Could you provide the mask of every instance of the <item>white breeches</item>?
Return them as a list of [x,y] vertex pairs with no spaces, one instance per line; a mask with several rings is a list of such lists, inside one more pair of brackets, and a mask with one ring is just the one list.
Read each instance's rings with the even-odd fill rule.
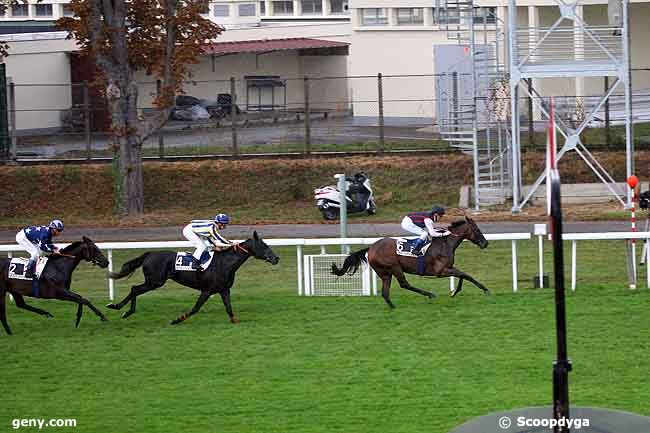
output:
[[405,230],[412,233],[418,235],[419,239],[425,240],[427,239],[428,233],[426,230],[418,226],[413,223],[410,217],[406,216],[403,219],[401,223],[401,227]]
[[199,237],[192,229],[191,224],[186,225],[182,232],[186,239],[196,248],[193,254],[193,257],[200,261],[202,253],[211,247],[210,242],[206,239]]
[[30,260],[37,260],[38,257],[42,255],[42,251],[38,247],[28,240],[24,231],[22,230],[16,234],[16,242],[26,250],[30,255]]

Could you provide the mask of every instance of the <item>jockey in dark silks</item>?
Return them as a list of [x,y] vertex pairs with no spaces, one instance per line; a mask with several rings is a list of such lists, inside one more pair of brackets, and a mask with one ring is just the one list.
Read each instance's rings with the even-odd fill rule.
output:
[[29,226],[19,231],[16,236],[16,242],[20,245],[31,255],[25,273],[25,277],[33,278],[38,257],[45,253],[56,253],[59,249],[52,244],[52,237],[58,236],[64,229],[63,223],[59,219],[55,219],[50,222],[48,226]]
[[440,219],[445,213],[444,207],[435,205],[430,212],[413,212],[404,217],[401,223],[403,229],[419,236],[413,248],[413,253],[417,255],[421,253],[421,249],[425,244],[428,237],[433,238],[447,236],[451,234],[445,227],[438,223]]

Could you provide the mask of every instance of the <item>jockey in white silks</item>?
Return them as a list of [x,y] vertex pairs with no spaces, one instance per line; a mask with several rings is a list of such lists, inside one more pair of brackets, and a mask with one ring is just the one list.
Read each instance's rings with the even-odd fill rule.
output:
[[183,234],[188,241],[196,248],[192,255],[197,266],[197,269],[202,269],[201,257],[206,250],[222,251],[232,246],[232,242],[223,236],[219,231],[224,229],[230,223],[230,218],[225,214],[221,213],[215,216],[213,220],[192,220],[190,224],[186,225],[183,230]]
[[430,212],[412,212],[403,218],[401,225],[403,229],[419,236],[413,248],[413,253],[417,255],[421,254],[421,249],[425,244],[427,237],[435,238],[447,236],[451,234],[445,227],[438,223],[441,217],[445,214],[445,210],[440,206],[434,206]]

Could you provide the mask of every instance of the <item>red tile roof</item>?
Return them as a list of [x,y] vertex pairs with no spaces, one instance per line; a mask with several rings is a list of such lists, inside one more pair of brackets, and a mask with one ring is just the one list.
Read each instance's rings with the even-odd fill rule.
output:
[[323,48],[346,47],[349,43],[324,40],[307,38],[291,38],[289,39],[255,40],[248,41],[226,42],[218,42],[204,45],[204,50],[205,54],[211,54],[220,55],[238,53],[265,52],[275,51],[292,50]]

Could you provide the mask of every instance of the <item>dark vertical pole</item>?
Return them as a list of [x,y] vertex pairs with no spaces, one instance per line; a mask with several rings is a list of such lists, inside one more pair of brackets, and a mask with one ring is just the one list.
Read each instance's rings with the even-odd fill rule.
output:
[[[528,113],[529,121],[528,128],[529,144],[528,148],[531,149],[535,146],[534,131],[534,120],[533,101],[532,96],[527,97],[528,107]],[[532,79],[527,79],[528,89],[528,94],[531,95],[533,94],[533,84]]]
[[10,151],[10,159],[15,161],[17,157],[17,153],[16,118],[16,105],[15,88],[15,84],[13,81],[9,83],[9,104],[11,108],[10,111],[10,125],[11,131],[10,136],[11,140]]
[[236,123],[237,119],[236,112],[237,103],[236,94],[236,82],[234,77],[231,77],[230,80],[231,84],[230,88],[231,96],[231,108],[230,106],[231,114],[232,143],[233,154],[237,155],[239,154],[237,138],[237,134]]
[[[164,137],[162,132],[162,128],[158,130],[158,155],[160,159],[164,158],[165,154],[165,150]],[[162,85],[161,80],[157,80],[156,83],[156,88],[158,98],[161,94],[162,90]]]
[[384,119],[384,108],[383,91],[383,87],[382,74],[379,72],[377,77],[378,83],[378,106],[379,138],[379,151],[383,152],[385,149],[385,142]]
[[[610,100],[608,97],[605,102],[604,111],[605,109],[605,133],[606,145],[608,148],[611,144],[610,116]],[[604,86],[605,94],[609,89],[609,77],[605,75],[604,80]]]
[[84,127],[86,143],[86,156],[87,160],[90,160],[92,156],[91,128],[90,113],[89,88],[87,82],[83,82],[83,96],[84,118]]
[[[560,188],[560,182],[557,170],[553,169],[551,173],[551,211],[550,222],[554,254],[554,268],[556,316],[557,357],[553,367],[553,415],[556,420],[569,419],[569,403],[568,374],[571,369],[571,364],[567,353],[565,291],[564,282],[564,270],[562,236],[562,222]],[[566,425],[562,426],[557,425],[554,429],[554,433],[569,433],[569,429]]]
[[4,63],[0,63],[0,159],[8,159],[10,147],[8,106],[7,93],[6,65]]
[[304,112],[305,120],[304,118],[305,128],[305,152],[310,155],[311,152],[311,113],[310,106],[309,85],[310,87],[309,79],[306,75],[304,78]]

